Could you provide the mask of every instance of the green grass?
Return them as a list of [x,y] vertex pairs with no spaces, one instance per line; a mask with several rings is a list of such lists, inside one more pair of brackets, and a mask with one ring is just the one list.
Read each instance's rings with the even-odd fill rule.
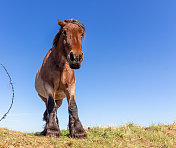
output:
[[11,131],[7,129],[0,128],[0,147],[5,147],[3,148],[10,147],[33,147],[40,148],[47,147],[45,148],[51,147],[56,148],[54,147],[59,147],[63,148],[72,147],[76,148],[78,147],[85,148],[83,147],[90,148],[97,148],[95,147],[101,148],[105,147],[106,148],[117,147],[121,148],[122,147],[132,148],[137,147],[137,148],[144,147],[152,148],[150,147],[161,148],[171,148],[176,147],[176,126],[174,125],[162,125],[146,127],[143,127],[132,124],[128,124],[120,127],[108,127],[104,128],[98,127],[90,128],[86,129],[89,138],[80,140],[78,139],[73,139],[68,137],[69,133],[70,132],[66,130],[62,130],[62,136],[59,138],[53,138],[41,136],[35,136],[35,134],[21,133],[22,132]]

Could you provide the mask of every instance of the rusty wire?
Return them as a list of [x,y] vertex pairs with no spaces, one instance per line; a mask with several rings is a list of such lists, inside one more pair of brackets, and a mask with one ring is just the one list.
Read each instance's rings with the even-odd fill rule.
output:
[[5,120],[5,118],[11,109],[14,101],[14,89],[11,77],[4,65],[1,63],[0,64],[2,66],[9,78],[11,87],[12,89],[12,100],[10,106],[8,110],[2,117],[0,120],[1,122],[4,118]]

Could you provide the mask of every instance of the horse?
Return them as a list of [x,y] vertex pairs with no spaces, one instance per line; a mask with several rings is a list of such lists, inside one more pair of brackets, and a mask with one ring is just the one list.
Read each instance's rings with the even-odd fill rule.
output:
[[79,69],[83,60],[82,41],[85,35],[85,28],[83,24],[77,20],[73,19],[67,19],[63,21],[58,20],[58,25],[60,25],[60,30],[55,36],[53,41],[53,45],[46,55],[41,66],[38,71],[36,75],[35,82],[35,88],[37,92],[40,97],[44,102],[46,106],[46,109],[43,115],[43,120],[46,121],[46,124],[43,131],[40,134],[45,136],[56,137],[62,136],[59,127],[57,115],[57,109],[61,106],[62,102],[65,97],[67,98],[68,105],[69,121],[69,125],[68,125],[71,138],[86,138],[87,136],[86,132],[81,123],[78,116],[78,111],[75,99],[76,86],[75,81],[74,69]]

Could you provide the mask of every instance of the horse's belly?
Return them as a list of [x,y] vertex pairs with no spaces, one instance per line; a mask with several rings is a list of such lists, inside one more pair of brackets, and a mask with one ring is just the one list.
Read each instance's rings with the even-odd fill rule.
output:
[[44,85],[43,82],[40,78],[36,78],[35,83],[35,88],[39,95],[45,98],[47,98],[47,94],[46,96]]
[[35,88],[39,95],[45,98],[48,98],[47,93],[46,93],[43,80],[41,78],[40,72],[41,68],[41,66],[39,70],[37,73],[35,81]]
[[63,92],[65,91],[59,90],[57,92],[56,90],[55,96],[55,100],[61,100],[66,97],[65,93]]
[[58,89],[55,93],[53,88],[54,87],[52,87],[47,83],[42,80],[40,72],[41,68],[41,66],[39,70],[37,73],[35,81],[35,88],[39,95],[47,99],[49,96],[49,95],[53,95],[55,100],[60,100],[66,97],[66,96],[63,90],[62,89]]

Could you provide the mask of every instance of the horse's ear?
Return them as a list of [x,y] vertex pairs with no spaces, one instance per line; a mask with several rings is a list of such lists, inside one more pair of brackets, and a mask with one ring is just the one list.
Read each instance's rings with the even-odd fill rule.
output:
[[61,25],[59,26],[64,27],[66,24],[66,22],[58,20],[58,25]]

